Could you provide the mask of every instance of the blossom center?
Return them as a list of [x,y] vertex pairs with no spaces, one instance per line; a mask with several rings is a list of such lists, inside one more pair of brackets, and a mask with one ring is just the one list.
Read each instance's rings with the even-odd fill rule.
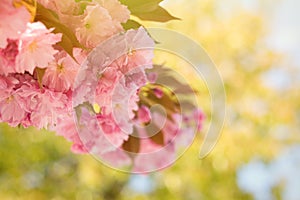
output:
[[62,71],[63,73],[64,68],[63,64],[57,64],[57,71],[61,73]]
[[37,43],[38,42],[34,41],[29,45],[29,50],[30,52],[34,52],[37,48]]
[[12,95],[10,96],[6,99],[6,103],[11,103],[14,99],[14,97]]
[[85,25],[86,29],[90,29],[91,28],[91,24],[90,23],[86,23]]
[[127,53],[128,56],[133,56],[136,52],[136,50],[132,48],[129,48],[128,52]]

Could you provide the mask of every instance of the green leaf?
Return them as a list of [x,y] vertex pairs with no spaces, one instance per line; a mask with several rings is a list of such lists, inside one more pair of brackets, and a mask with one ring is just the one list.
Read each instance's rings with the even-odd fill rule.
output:
[[149,12],[153,11],[154,10],[158,7],[159,3],[163,1],[164,0],[120,0],[121,3],[128,6],[128,8],[132,13]]
[[43,23],[47,28],[55,28],[53,32],[56,33],[62,33],[62,40],[57,45],[61,46],[69,55],[75,59],[73,55],[73,48],[77,47],[78,48],[84,48],[77,39],[74,33],[67,27],[61,23],[60,22],[58,16],[52,11],[44,7],[40,4],[37,4],[37,11],[35,19],[35,21],[39,21]]
[[138,29],[141,25],[142,27],[142,25],[134,20],[130,20],[130,18],[126,23],[122,23],[122,25],[125,31],[126,30],[133,29]]
[[74,108],[75,110],[76,116],[78,121],[80,121],[81,116],[82,112],[82,109],[87,109],[85,110],[89,111],[89,113],[93,115],[97,114],[94,109],[93,105],[92,105],[88,102],[83,102],[83,103],[79,105]]
[[35,70],[37,77],[38,82],[40,87],[42,88],[43,87],[42,82],[42,80],[46,70],[46,68],[42,69],[43,68],[36,68]]
[[166,22],[172,20],[179,20],[179,18],[173,16],[167,11],[163,8],[159,6],[156,9],[150,12],[139,13],[135,15],[143,20],[153,21],[160,22]]
[[76,115],[76,119],[79,123],[82,113],[82,111],[80,106],[78,106],[74,108],[75,110]]
[[130,153],[138,153],[140,149],[140,139],[131,135],[130,134],[128,140],[123,143],[122,148],[126,151]]
[[[141,104],[145,105],[150,108],[154,105],[159,104],[164,108],[167,114],[168,119],[169,119],[174,122],[172,115],[175,113],[180,113],[181,109],[180,104],[175,94],[170,90],[168,88],[158,84],[148,84],[141,88],[139,93],[140,103]],[[163,93],[162,97],[158,98],[155,94],[155,89],[160,89]]]
[[132,15],[134,15],[143,20],[153,21],[162,22],[167,22],[167,21],[179,19],[179,18],[173,16],[167,11],[158,4],[163,1],[161,0],[120,0],[122,4],[127,5],[129,10],[130,10]]
[[[129,19],[126,23],[122,23],[122,25],[125,31],[126,29],[126,31],[132,29],[137,29],[142,26],[140,23],[134,20]],[[155,43],[159,43],[154,39],[156,38],[153,38],[147,30],[148,29],[145,29],[150,37],[154,40]]]
[[159,145],[163,146],[164,144],[164,136],[162,131],[159,132],[151,137],[149,139],[153,142]]
[[[147,126],[145,126],[145,129],[148,135],[150,140],[156,144],[163,146],[164,144],[164,135],[162,131],[163,130],[159,130],[161,129],[159,128],[153,123],[152,123]],[[156,134],[153,134],[154,133]]]

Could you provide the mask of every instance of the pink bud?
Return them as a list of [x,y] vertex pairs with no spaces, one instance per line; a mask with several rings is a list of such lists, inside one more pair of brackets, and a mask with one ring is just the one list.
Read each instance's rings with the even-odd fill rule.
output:
[[143,105],[139,108],[138,113],[138,118],[141,123],[148,123],[151,119],[151,114],[149,108]]
[[163,94],[163,91],[162,90],[158,88],[154,88],[153,90],[156,97],[158,98],[162,98]]

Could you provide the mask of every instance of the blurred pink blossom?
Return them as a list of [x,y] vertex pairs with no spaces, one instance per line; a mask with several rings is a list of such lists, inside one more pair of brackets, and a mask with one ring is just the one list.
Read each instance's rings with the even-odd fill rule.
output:
[[13,6],[13,0],[1,0],[0,7],[0,36],[0,48],[5,48],[7,45],[8,39],[18,39],[20,35],[23,31],[25,31],[27,23],[30,21],[30,15],[26,8],[24,7],[17,8]]
[[0,74],[8,75],[10,73],[14,73],[15,71],[15,66],[16,56],[17,56],[19,51],[18,46],[18,41],[16,40],[7,40],[8,42],[6,48],[2,49],[0,47]]
[[142,123],[146,123],[150,122],[151,118],[151,116],[150,109],[147,107],[143,105],[138,109],[138,118],[141,124]]

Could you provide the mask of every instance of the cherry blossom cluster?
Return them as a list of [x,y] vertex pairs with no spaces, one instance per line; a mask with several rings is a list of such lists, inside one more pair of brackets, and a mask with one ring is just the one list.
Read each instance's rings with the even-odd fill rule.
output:
[[[32,22],[30,13],[25,6],[19,7],[15,5],[13,0],[3,0],[0,6],[0,54],[1,106],[0,119],[12,126],[34,126],[38,128],[47,128],[56,123],[61,114],[67,112],[65,108],[70,108],[74,81],[82,62],[90,51],[73,48],[73,57],[66,52],[57,44],[62,41],[62,33],[53,34],[53,30],[57,27],[48,28],[42,23],[38,21]],[[37,2],[55,12],[59,15],[59,19],[72,30],[82,44],[88,47],[92,47],[96,46],[104,40],[115,34],[124,31],[120,23],[126,21],[129,17],[130,12],[125,6],[120,4],[117,0],[99,1],[90,2],[81,15],[74,13],[76,9],[80,4],[70,0],[66,1],[51,0],[42,0]],[[39,82],[39,71],[43,70],[43,76]]]
[[[117,0],[94,0],[90,1],[58,0],[37,0],[38,6],[48,10],[57,16],[60,23],[70,31],[81,46],[71,47],[71,53],[64,48],[65,37],[64,32],[56,31],[55,23],[53,28],[39,20],[32,20],[33,14],[24,6],[16,6],[13,0],[1,0],[0,9],[0,122],[4,122],[13,127],[17,126],[43,128],[54,131],[72,142],[72,151],[76,153],[92,153],[114,167],[134,164],[134,171],[139,172],[145,172],[165,167],[173,162],[177,145],[192,142],[195,131],[200,130],[204,116],[200,110],[196,110],[187,115],[182,114],[174,110],[166,116],[160,113],[150,113],[151,101],[155,100],[159,102],[167,94],[158,87],[151,88],[155,97],[147,100],[147,95],[141,100],[141,88],[149,84],[155,83],[157,73],[147,74],[147,69],[152,69],[153,50],[155,43],[144,28],[133,29],[125,31],[122,25],[129,19],[130,15],[128,8]],[[160,138],[150,137],[146,126],[152,122],[156,127],[160,127]],[[128,153],[143,153],[133,156]],[[159,150],[160,154],[150,154]]]

